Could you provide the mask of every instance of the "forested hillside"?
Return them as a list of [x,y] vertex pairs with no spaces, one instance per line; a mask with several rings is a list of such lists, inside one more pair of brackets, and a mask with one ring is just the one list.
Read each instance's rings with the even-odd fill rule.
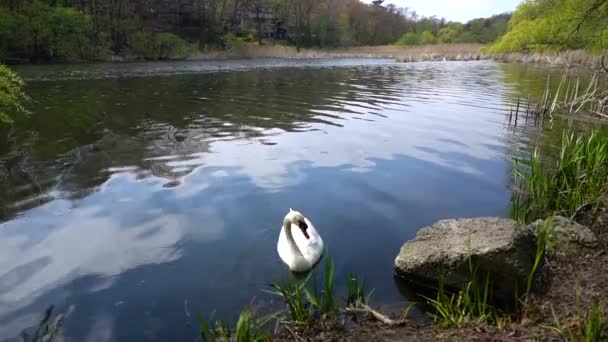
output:
[[240,36],[254,40],[268,38],[299,46],[337,46],[387,44],[395,42],[405,31],[407,25],[403,10],[393,6],[368,5],[356,0],[177,0],[173,1],[153,0],[114,0],[110,1],[88,0],[0,0],[0,50],[6,58],[25,58],[35,60],[64,59],[87,59],[102,58],[109,55],[132,54],[152,59],[174,57],[186,54],[190,48],[224,47],[228,44],[227,40]]
[[401,8],[379,1],[369,4],[356,0],[116,0],[109,1],[88,0],[0,0],[0,58],[7,62],[30,61],[62,61],[107,59],[111,56],[133,56],[148,59],[183,58],[196,49],[228,49],[237,41],[290,44],[298,47],[316,47],[320,48],[401,43],[405,45],[463,42],[487,43],[495,41],[506,29],[509,14],[473,20],[466,24],[450,22],[443,18],[419,16],[413,9]]
[[483,44],[495,42],[499,38],[506,32],[508,22],[511,16],[509,13],[495,15],[489,18],[480,18],[471,20],[465,24],[458,22],[448,22],[444,19],[440,19],[435,16],[418,18],[415,12],[409,14],[408,23],[411,23],[407,30],[397,43],[403,45],[433,44],[438,43],[479,43]]
[[513,14],[507,13],[472,20],[466,23],[453,22],[444,18],[420,16],[414,9],[397,7],[379,0],[370,4],[354,0],[62,0],[0,0],[0,62],[106,60],[114,56],[147,59],[163,59],[184,58],[197,49],[229,49],[243,42],[255,42],[259,44],[278,44],[319,48],[393,44],[404,45],[423,45],[445,43],[470,43],[493,44],[490,52],[535,52],[583,49],[594,52],[600,52],[608,47],[608,0],[548,0],[524,1]]

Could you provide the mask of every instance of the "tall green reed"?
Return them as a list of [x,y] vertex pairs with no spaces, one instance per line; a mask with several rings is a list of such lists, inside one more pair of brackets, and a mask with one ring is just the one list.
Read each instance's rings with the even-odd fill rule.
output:
[[324,278],[323,286],[323,290],[319,292],[316,285],[316,272],[313,271],[313,281],[303,288],[305,295],[313,309],[315,309],[320,315],[325,317],[333,315],[337,310],[337,305],[334,292],[334,284],[335,268],[333,258],[329,257],[326,257]]
[[269,291],[269,293],[276,295],[282,298],[286,305],[289,319],[296,322],[307,323],[311,323],[314,317],[313,308],[305,297],[304,292],[304,288],[306,287],[311,275],[310,273],[303,281],[298,281],[291,273],[285,282],[277,282],[271,285],[274,289],[273,291]]
[[198,315],[198,319],[202,342],[226,341],[247,342],[262,342],[271,341],[270,333],[263,331],[261,327],[263,324],[257,320],[255,318],[251,311],[247,309],[243,309],[240,314],[233,332],[225,321],[216,321],[211,324]]
[[466,322],[472,321],[488,323],[494,323],[498,320],[497,310],[489,302],[491,296],[490,281],[490,274],[486,273],[483,277],[479,276],[478,269],[469,257],[470,279],[461,290],[455,293],[451,293],[446,290],[443,279],[440,280],[436,298],[426,298],[432,309],[430,315],[439,326],[446,328],[455,327],[459,327]]
[[550,238],[552,233],[553,223],[553,218],[549,218],[544,221],[542,226],[538,229],[537,236],[537,245],[533,265],[530,273],[527,278],[526,291],[522,300],[524,303],[528,302],[538,271],[544,259],[546,252],[550,247]]
[[335,266],[332,258],[327,256],[325,262],[323,286],[322,291],[318,291],[316,278],[317,274],[314,270],[303,281],[298,281],[294,276],[290,274],[286,282],[277,282],[271,286],[275,289],[269,293],[282,297],[288,309],[288,316],[291,321],[308,324],[312,322],[315,317],[320,316],[323,318],[332,316],[337,312],[338,308],[335,295],[334,288]]
[[347,289],[347,296],[346,301],[347,307],[357,307],[368,304],[368,299],[365,294],[365,289],[364,284],[360,282],[356,274],[352,273],[348,275],[346,283]]
[[602,198],[603,193],[608,183],[608,136],[596,129],[585,134],[579,135],[564,132],[559,155],[554,162],[542,159],[537,148],[527,162],[516,162],[514,168],[514,189],[511,201],[511,214],[514,219],[526,223],[532,220],[552,214],[571,216],[575,215],[580,209],[588,205],[597,205]]

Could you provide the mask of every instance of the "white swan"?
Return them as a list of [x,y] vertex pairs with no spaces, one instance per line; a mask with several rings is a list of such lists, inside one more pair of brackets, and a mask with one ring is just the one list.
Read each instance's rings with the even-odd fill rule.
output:
[[323,253],[323,241],[311,222],[299,212],[290,209],[289,213],[285,216],[282,228],[278,239],[277,250],[280,257],[283,261],[293,272],[304,272],[310,270],[320,258]]

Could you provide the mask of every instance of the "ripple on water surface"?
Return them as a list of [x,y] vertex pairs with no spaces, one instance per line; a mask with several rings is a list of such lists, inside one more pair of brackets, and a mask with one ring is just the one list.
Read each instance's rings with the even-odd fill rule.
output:
[[101,330],[106,341],[159,340],[188,340],[197,335],[193,314],[199,310],[230,319],[256,295],[261,307],[275,305],[259,289],[287,274],[275,252],[280,223],[288,207],[299,208],[315,223],[336,262],[337,290],[343,291],[343,280],[349,272],[357,272],[375,292],[374,299],[380,304],[406,300],[392,282],[392,262],[402,242],[414,236],[419,227],[452,216],[508,215],[510,165],[506,157],[514,150],[529,149],[530,142],[559,136],[559,119],[552,130],[538,136],[540,128],[532,121],[521,119],[516,129],[509,124],[509,111],[518,96],[525,97],[520,84],[541,84],[546,73],[492,62],[399,64],[383,60],[268,60],[256,61],[196,62],[23,67],[18,70],[28,79],[31,96],[35,99],[32,121],[18,127],[16,141],[0,149],[0,175],[5,196],[0,201],[3,222],[0,226],[0,340],[18,335],[21,330],[33,324],[48,304],[62,311],[72,308],[65,327],[65,336],[74,341],[96,340]]

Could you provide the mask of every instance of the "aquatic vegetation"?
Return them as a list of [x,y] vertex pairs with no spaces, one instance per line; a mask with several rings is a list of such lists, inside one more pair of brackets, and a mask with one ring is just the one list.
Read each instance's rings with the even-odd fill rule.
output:
[[531,272],[528,276],[525,295],[524,294],[523,303],[527,302],[531,293],[536,276],[539,269],[545,256],[546,251],[550,246],[549,240],[551,235],[552,229],[552,219],[546,219],[543,224],[543,226],[539,229],[537,237],[537,246],[534,261]]
[[272,284],[272,287],[276,290],[268,292],[281,297],[287,306],[289,319],[293,321],[307,324],[311,322],[313,318],[313,312],[312,307],[304,295],[303,290],[310,278],[310,274],[304,281],[298,281],[294,276],[290,274],[286,281]]
[[196,316],[198,321],[201,337],[203,342],[215,341],[224,339],[227,340],[230,338],[231,334],[230,329],[227,323],[221,320],[217,320],[210,322],[206,321],[200,314]]
[[288,318],[290,321],[307,324],[311,323],[316,316],[327,317],[332,316],[337,310],[337,305],[334,292],[334,281],[335,267],[332,258],[326,256],[323,290],[319,293],[316,283],[316,272],[312,271],[304,280],[298,281],[291,273],[285,282],[278,282],[272,285],[275,290],[269,293],[282,297],[287,306]]
[[[337,304],[335,300],[334,287],[335,266],[332,258],[328,256],[325,263],[325,271],[324,276],[323,289],[321,293],[318,292],[316,286],[316,281],[313,281],[311,286],[304,287],[304,291],[309,302],[321,315],[325,317],[333,315],[337,310]],[[315,277],[312,278],[317,278],[313,270]]]
[[527,162],[516,162],[514,169],[514,188],[511,203],[511,214],[514,219],[524,223],[553,214],[561,215],[570,217],[586,206],[597,206],[601,201],[608,182],[608,136],[597,130],[593,130],[589,133],[578,135],[572,132],[564,132],[559,155],[553,163],[541,159],[537,148]]
[[497,310],[488,302],[490,298],[490,277],[488,273],[481,279],[478,275],[477,268],[471,265],[471,280],[460,290],[456,293],[450,293],[445,289],[444,282],[440,280],[436,298],[426,298],[433,310],[430,315],[438,325],[445,328],[456,327],[460,327],[466,322],[474,321],[480,323],[493,323],[497,321]]
[[[564,73],[555,91],[551,89],[551,78],[547,77],[545,89],[540,97],[536,99],[527,98],[527,101],[517,100],[515,108],[511,110],[508,117],[510,125],[512,123],[517,126],[518,118],[525,117],[526,121],[531,118],[538,122],[544,123],[545,119],[553,120],[554,115],[569,115],[578,113],[594,115],[603,118],[608,118],[608,90],[600,83],[598,75],[594,74],[588,84],[583,84],[579,78],[573,79]],[[555,64],[568,65],[568,61],[555,61]],[[578,63],[582,63],[581,61],[575,58]],[[590,61],[585,64],[594,64]]]
[[251,311],[247,309],[243,309],[240,314],[236,324],[236,328],[232,331],[227,323],[223,321],[214,321],[211,325],[199,315],[198,318],[199,326],[203,342],[212,341],[230,341],[233,336],[234,336],[236,342],[258,342],[269,341],[271,340],[269,332],[263,331],[261,327],[263,324],[257,320],[255,318]]
[[346,301],[347,307],[356,307],[367,304],[368,300],[365,295],[364,284],[360,283],[358,278],[356,274],[352,273],[348,275],[346,283],[347,287],[347,296]]

